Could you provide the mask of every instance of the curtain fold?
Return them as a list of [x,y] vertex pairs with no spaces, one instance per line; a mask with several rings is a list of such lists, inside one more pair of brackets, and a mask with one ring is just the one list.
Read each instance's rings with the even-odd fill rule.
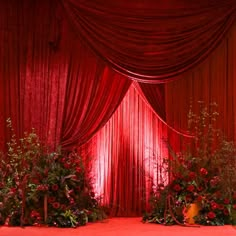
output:
[[139,82],[152,83],[163,83],[173,79],[173,77],[191,68],[206,58],[213,49],[219,44],[234,21],[236,16],[236,2],[233,0],[220,0],[200,1],[196,2],[183,0],[157,1],[150,0],[146,1],[108,1],[98,0],[94,1],[72,0],[61,0],[63,9],[67,17],[73,26],[78,35],[105,61],[117,71],[134,79]]
[[[235,117],[236,111],[236,85],[235,81],[236,71],[235,67],[236,59],[236,24],[234,24],[229,33],[222,43],[209,57],[209,58],[192,70],[180,76],[177,80],[167,84],[165,84],[166,112],[167,116],[166,119],[168,124],[178,129],[187,130],[188,119],[187,117],[190,107],[190,102],[192,101],[192,111],[199,114],[200,108],[198,102],[203,101],[208,108],[212,102],[218,104],[217,111],[220,114],[216,124],[217,126],[229,140],[236,141],[236,121]],[[168,138],[174,147],[178,150],[184,149],[186,145],[186,140],[181,139],[179,135],[171,133]]]
[[54,13],[57,4],[54,0],[49,3],[46,1],[35,1],[33,2],[28,0],[18,1],[0,1],[0,67],[1,113],[1,146],[3,149],[9,137],[9,129],[6,128],[6,119],[11,118],[17,137],[22,137],[24,133],[30,131],[32,127],[43,140],[47,140],[50,135],[54,132],[55,128],[50,125],[52,118],[56,118],[62,104],[54,98],[54,93],[56,89],[58,95],[63,96],[62,86],[63,88],[63,71],[58,69],[58,59],[62,54],[56,55],[51,49],[49,45],[50,36],[52,35],[51,30],[56,20]]
[[166,120],[165,103],[165,89],[164,84],[153,84],[139,83],[139,85],[144,95],[149,103],[152,107],[156,113],[161,119],[165,121]]
[[167,181],[162,165],[163,158],[167,157],[167,153],[166,146],[164,141],[166,137],[167,131],[166,125],[161,122],[152,109],[146,102],[132,84],[122,102],[105,126],[99,130],[95,136],[88,142],[80,148],[81,153],[87,158],[91,158],[93,163],[92,168],[93,177],[96,193],[102,197],[101,202],[111,209],[110,215],[115,216],[141,216],[142,212],[149,207],[148,203],[151,191],[162,181]]
[[99,60],[88,50],[80,50],[83,52],[75,58],[76,60],[71,61],[68,73],[68,81],[66,91],[66,102],[64,108],[62,126],[61,144],[64,149],[70,149],[74,146],[79,146],[87,141],[105,124],[114,112],[122,100],[128,89],[131,83],[131,81],[115,72],[104,65],[104,63]]

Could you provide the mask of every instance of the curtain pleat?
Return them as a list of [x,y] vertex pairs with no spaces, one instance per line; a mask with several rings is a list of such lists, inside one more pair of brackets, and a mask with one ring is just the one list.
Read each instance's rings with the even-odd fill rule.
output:
[[[187,130],[187,115],[190,108],[190,103],[192,103],[193,108],[193,112],[198,113],[200,108],[198,101],[199,102],[204,102],[208,108],[212,102],[218,105],[216,109],[219,114],[216,125],[229,140],[235,141],[236,137],[235,121],[235,115],[236,99],[235,95],[236,89],[235,79],[236,73],[235,66],[236,52],[235,48],[236,36],[236,23],[234,25],[226,38],[216,50],[212,53],[208,59],[203,62],[198,66],[189,72],[179,76],[178,80],[165,85],[166,111],[167,116],[166,119],[168,124],[178,129]],[[181,143],[183,142],[178,135],[172,135],[168,137],[171,139],[173,144],[178,149],[184,148]]]
[[141,215],[142,211],[148,208],[148,202],[152,188],[162,181],[166,181],[166,176],[162,168],[162,162],[163,158],[167,157],[167,149],[164,141],[167,133],[167,128],[158,118],[149,105],[144,101],[142,97],[132,84],[130,88],[121,104],[106,125],[85,145],[81,147],[84,152],[93,159],[93,174],[97,194],[102,195],[102,203],[111,208],[111,215],[118,216],[132,216]]
[[180,74],[196,65],[207,57],[212,50],[220,43],[236,18],[236,2],[233,0],[209,0],[211,1],[200,0],[196,2],[183,0],[157,1],[150,0],[144,1],[122,1],[118,0],[108,1],[101,0],[93,1],[69,0],[61,0],[63,10],[67,18],[73,26],[79,37],[85,41],[99,56],[117,71],[132,78],[137,81],[148,83],[163,83],[174,79],[173,77]]

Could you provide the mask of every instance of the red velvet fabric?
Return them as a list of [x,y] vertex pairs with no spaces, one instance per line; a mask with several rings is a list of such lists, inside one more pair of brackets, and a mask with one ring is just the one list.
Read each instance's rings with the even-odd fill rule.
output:
[[164,84],[153,84],[139,83],[139,85],[141,89],[147,100],[152,107],[156,113],[161,119],[165,121],[166,120],[165,103],[165,88]]
[[225,34],[231,26],[236,17],[236,4],[235,0],[211,0],[207,1],[203,0],[196,1],[176,0],[163,1],[145,0],[132,1],[116,0],[110,1],[98,0],[94,1],[74,0],[61,0],[64,11],[78,35],[104,60],[116,70],[140,82],[151,83],[162,83],[172,79],[172,77],[185,71],[205,59],[209,54],[221,41]]
[[61,143],[63,148],[70,149],[74,146],[79,146],[87,141],[107,122],[122,100],[128,89],[131,81],[115,72],[107,67],[100,61],[96,59],[96,57],[91,57],[90,50],[88,53],[83,49],[83,54],[79,55],[76,62],[72,64],[68,73],[68,82],[66,90],[66,103],[64,109]]
[[58,1],[36,0],[37,1],[26,0],[20,1],[0,1],[0,70],[0,91],[1,105],[0,109],[1,139],[1,147],[4,147],[9,137],[9,131],[6,127],[6,119],[10,117],[18,137],[22,137],[23,132],[35,127],[37,133],[44,142],[53,148],[59,144],[67,149],[74,145],[79,145],[89,139],[98,129],[104,125],[118,106],[130,85],[131,81],[110,69],[89,50],[87,46],[80,42],[63,19],[62,13],[58,11]]

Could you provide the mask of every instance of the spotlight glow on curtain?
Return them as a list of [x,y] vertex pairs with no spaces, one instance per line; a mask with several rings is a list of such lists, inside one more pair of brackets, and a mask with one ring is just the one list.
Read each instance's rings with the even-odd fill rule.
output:
[[108,122],[83,148],[88,150],[83,152],[92,156],[93,160],[94,185],[98,195],[103,195],[102,201],[111,207],[112,211],[112,215],[121,216],[131,216],[140,215],[142,211],[148,206],[149,195],[153,184],[155,185],[159,183],[167,177],[161,168],[163,158],[167,156],[165,144],[162,140],[166,138],[166,128],[152,110],[152,109],[140,96],[132,85],[121,104]]

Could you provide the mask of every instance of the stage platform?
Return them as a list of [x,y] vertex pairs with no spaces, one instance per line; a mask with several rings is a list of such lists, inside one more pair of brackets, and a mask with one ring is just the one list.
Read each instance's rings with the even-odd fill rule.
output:
[[41,227],[27,227],[23,228],[19,227],[5,227],[7,226],[0,227],[0,236],[81,236],[145,236],[202,236],[236,236],[236,227],[231,225],[223,226],[206,226],[196,227],[170,226],[165,226],[154,224],[146,223],[142,223],[140,218],[112,218],[102,221],[103,222],[92,223],[82,227],[74,228],[67,228]]

